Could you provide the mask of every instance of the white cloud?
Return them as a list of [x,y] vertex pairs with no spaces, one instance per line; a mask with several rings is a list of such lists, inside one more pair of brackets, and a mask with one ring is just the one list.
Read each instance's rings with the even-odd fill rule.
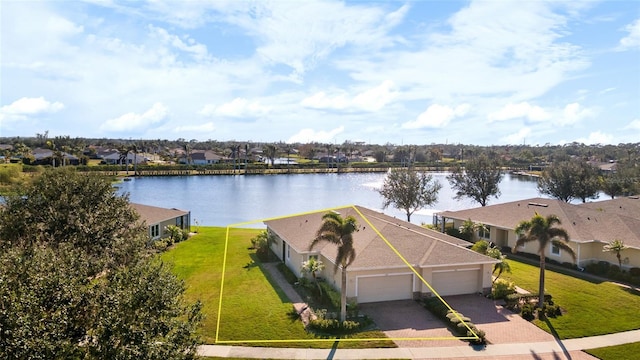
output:
[[437,128],[442,128],[449,124],[450,121],[456,117],[464,116],[468,111],[470,107],[468,104],[460,105],[454,108],[437,104],[433,104],[427,108],[428,109],[419,115],[416,120],[403,123],[401,127],[404,129]]
[[329,131],[319,131],[309,128],[300,130],[300,131],[289,138],[286,142],[289,143],[298,143],[320,142],[329,143],[338,135],[344,132],[344,125]]
[[100,126],[100,130],[108,132],[117,132],[143,130],[162,123],[167,119],[168,113],[168,109],[163,104],[158,102],[153,105],[150,109],[141,114],[131,112],[123,115],[117,118],[107,120],[107,121]]
[[191,54],[196,60],[201,61],[209,58],[207,47],[201,44],[195,42],[195,40],[189,37],[185,37],[184,41],[177,36],[168,33],[168,31],[162,28],[149,25],[148,27],[151,34],[160,38],[162,42],[184,52]]
[[595,111],[591,109],[584,107],[577,103],[573,103],[566,105],[562,112],[562,118],[560,122],[563,125],[569,125],[574,124],[580,122],[583,118],[591,117],[595,115]]
[[624,129],[640,130],[640,119],[635,119],[625,126]]
[[46,100],[42,97],[32,98],[23,97],[15,101],[9,105],[6,105],[0,108],[0,113],[10,115],[34,115],[42,113],[53,113],[64,109],[64,104],[57,102],[52,103]]
[[588,145],[597,144],[611,144],[614,138],[614,135],[604,133],[600,131],[594,131],[596,132],[591,132],[587,138],[581,138],[574,140],[579,143],[583,143]]
[[376,87],[361,93],[354,97],[353,103],[360,108],[367,111],[376,111],[380,109],[397,97],[398,93],[394,89],[394,83],[389,80],[383,81],[383,83]]
[[210,104],[205,105],[199,113],[205,116],[215,116],[238,117],[251,117],[263,115],[269,112],[270,108],[262,105],[258,102],[251,102],[244,98],[236,98],[232,101],[218,106]]
[[361,110],[369,112],[374,112],[379,110],[398,97],[398,93],[395,89],[393,81],[385,80],[379,85],[359,93],[352,98],[345,91],[335,91],[333,94],[329,95],[323,91],[318,92],[302,100],[300,104],[306,107],[318,109],[330,109],[341,110],[345,109],[354,110]]
[[633,23],[626,25],[625,29],[629,34],[620,40],[618,50],[640,49],[640,19],[636,19]]
[[521,144],[525,142],[527,137],[531,134],[531,130],[529,127],[525,127],[523,128],[522,128],[517,132],[506,136],[501,139],[504,143],[509,144]]
[[549,119],[550,115],[542,108],[540,106],[532,105],[527,102],[522,102],[515,104],[508,104],[498,111],[488,115],[488,119],[491,121],[501,121],[519,118],[526,118],[532,121],[540,121]]
[[351,102],[346,93],[335,94],[331,95],[327,95],[324,91],[320,91],[306,98],[301,101],[301,105],[306,107],[318,109],[344,109],[350,106]]

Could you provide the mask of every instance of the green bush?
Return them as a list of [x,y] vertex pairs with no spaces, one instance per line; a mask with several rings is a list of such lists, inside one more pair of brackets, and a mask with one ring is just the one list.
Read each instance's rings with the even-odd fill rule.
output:
[[311,320],[308,326],[310,330],[323,333],[335,335],[339,335],[350,334],[359,331],[361,328],[361,322],[348,320],[341,322],[336,319],[330,319],[318,318],[320,319]]
[[493,283],[492,288],[491,295],[493,299],[505,299],[508,295],[516,293],[516,288],[515,283],[504,279],[498,279]]
[[323,297],[322,301],[326,303],[331,304],[334,308],[339,309],[341,304],[341,298],[340,293],[336,290],[329,284],[325,282],[319,282],[321,289],[322,287]]
[[629,270],[629,274],[633,277],[640,277],[640,268],[636,267],[634,267]]
[[528,321],[530,321],[534,320],[535,316],[535,309],[533,305],[528,303],[527,303],[522,306],[520,314],[522,318]]

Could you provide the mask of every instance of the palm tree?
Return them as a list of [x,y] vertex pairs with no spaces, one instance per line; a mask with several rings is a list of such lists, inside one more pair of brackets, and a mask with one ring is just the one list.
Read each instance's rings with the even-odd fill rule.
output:
[[622,240],[616,239],[603,246],[603,252],[610,252],[615,253],[618,260],[620,269],[622,269],[622,265],[621,252],[626,249],[627,249],[627,247]]
[[513,249],[513,253],[517,252],[517,248],[528,242],[532,242],[537,241],[539,245],[538,253],[540,258],[539,296],[538,307],[543,308],[544,298],[545,264],[546,248],[551,244],[569,253],[575,261],[576,257],[574,250],[568,245],[569,237],[565,229],[554,226],[560,225],[561,221],[557,216],[552,214],[544,217],[536,212],[534,216],[529,220],[523,220],[516,227],[515,231],[519,236]]
[[490,257],[499,260],[500,262],[494,265],[493,273],[498,273],[493,280],[493,284],[500,277],[502,273],[511,273],[510,264],[507,262],[506,257],[497,247],[491,247],[487,249],[485,254]]
[[483,232],[487,232],[488,229],[485,224],[474,222],[470,219],[465,220],[459,228],[460,233],[464,235],[468,241],[476,243],[476,233]]
[[273,144],[265,144],[263,147],[263,154],[269,159],[271,163],[271,167],[275,166],[274,165],[274,161],[278,151],[278,148]]
[[309,250],[312,250],[314,246],[321,242],[328,242],[336,245],[338,249],[335,261],[335,265],[334,272],[341,266],[341,303],[340,318],[342,322],[346,319],[346,303],[347,267],[354,261],[356,254],[353,245],[353,233],[359,230],[356,219],[352,216],[348,216],[344,219],[338,212],[329,212],[322,216],[323,223],[316,233],[316,237],[309,246]]
[[303,262],[301,270],[305,273],[310,273],[318,289],[320,296],[322,296],[322,289],[319,284],[317,278],[317,273],[323,270],[324,266],[323,262],[314,257],[310,257],[308,261]]

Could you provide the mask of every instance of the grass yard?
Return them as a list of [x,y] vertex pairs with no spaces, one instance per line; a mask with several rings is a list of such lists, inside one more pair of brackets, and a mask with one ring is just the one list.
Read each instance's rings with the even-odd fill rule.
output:
[[[545,278],[545,291],[553,296],[554,302],[567,312],[563,315],[556,318],[548,318],[552,329],[543,321],[534,320],[536,325],[551,333],[555,331],[561,339],[567,339],[606,334],[636,329],[640,329],[640,317],[637,312],[640,307],[640,293],[626,289],[609,282],[591,282],[552,271],[547,268]],[[509,263],[512,270],[512,274],[503,274],[502,278],[514,281],[516,285],[531,292],[537,292],[539,280],[539,268],[511,259]]]
[[[248,250],[250,240],[261,230],[249,229],[231,229],[229,239],[221,310],[218,314],[226,231],[226,228],[208,227],[199,227],[199,233],[187,241],[180,243],[162,255],[163,260],[173,265],[174,272],[185,281],[187,287],[186,296],[191,301],[200,300],[203,304],[203,312],[205,318],[199,332],[206,343],[215,343],[218,317],[221,314],[218,341],[243,341],[257,345],[276,347],[299,347],[332,348],[333,341],[307,341],[319,339],[305,332],[300,320],[292,321],[286,314],[292,308],[292,304],[279,288],[274,288],[260,266],[254,262],[253,250]],[[390,340],[380,341],[340,341],[339,348],[391,347],[395,345]],[[370,331],[353,336],[361,339],[368,338],[385,338],[384,334],[378,331]],[[262,340],[273,340],[278,342],[260,342]]]
[[587,350],[584,351],[603,360],[633,359],[637,358],[640,353],[640,342],[616,346]]

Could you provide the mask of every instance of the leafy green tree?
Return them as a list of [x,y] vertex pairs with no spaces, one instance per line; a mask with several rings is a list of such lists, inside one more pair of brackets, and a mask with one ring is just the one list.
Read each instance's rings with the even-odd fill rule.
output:
[[503,177],[503,172],[498,162],[490,159],[485,155],[481,155],[466,162],[464,168],[456,166],[447,178],[452,187],[456,192],[455,199],[470,198],[482,206],[487,206],[490,197],[498,198],[501,193],[498,186]]
[[195,330],[200,318],[200,304],[186,304],[183,297],[184,285],[158,259],[147,246],[148,237],[125,196],[118,196],[108,179],[93,175],[76,173],[72,168],[62,167],[44,172],[30,185],[24,194],[7,198],[5,206],[0,208],[0,358],[60,359],[75,358],[162,359],[195,359],[198,339]]
[[597,193],[600,187],[596,170],[590,165],[584,162],[576,160],[567,160],[554,163],[543,171],[538,181],[538,189],[541,194],[544,194],[563,201],[568,202],[574,199],[581,199],[584,203],[588,198],[597,198]]
[[341,267],[341,303],[340,318],[342,322],[346,319],[346,308],[347,302],[346,298],[347,286],[347,267],[354,261],[356,256],[355,249],[353,245],[353,233],[359,229],[356,219],[352,216],[348,216],[344,218],[339,214],[335,212],[329,212],[322,216],[323,221],[317,232],[315,238],[310,245],[309,250],[311,250],[318,244],[322,242],[328,242],[337,246],[338,249],[335,261],[335,266],[334,271]]
[[317,273],[322,271],[325,267],[323,262],[314,257],[310,257],[307,261],[303,262],[301,269],[303,273],[307,273],[311,274],[314,281],[318,289],[320,296],[322,296],[322,289],[318,282],[317,277]]
[[432,175],[407,169],[392,169],[385,179],[382,188],[378,191],[384,197],[383,208],[387,208],[390,205],[405,211],[409,223],[412,214],[416,211],[425,207],[431,205],[437,201],[437,195],[442,186],[440,183],[433,179]]
[[621,252],[628,248],[624,243],[622,240],[616,239],[603,246],[603,252],[610,252],[615,254],[618,260],[620,269],[622,268],[622,263]]
[[517,252],[518,247],[530,242],[538,242],[538,252],[540,259],[539,292],[539,298],[538,307],[542,309],[544,302],[545,265],[546,259],[546,250],[550,243],[565,251],[572,256],[575,262],[576,256],[574,250],[568,245],[569,237],[565,229],[555,226],[561,225],[561,221],[557,216],[552,214],[545,217],[537,213],[529,220],[523,220],[516,226],[515,231],[519,236],[513,249],[513,253]]

